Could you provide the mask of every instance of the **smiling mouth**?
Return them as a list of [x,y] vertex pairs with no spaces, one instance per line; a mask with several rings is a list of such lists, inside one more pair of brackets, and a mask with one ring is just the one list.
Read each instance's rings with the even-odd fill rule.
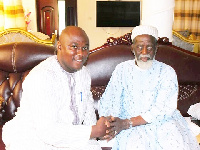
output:
[[75,55],[74,58],[75,61],[79,62],[83,62],[83,56],[81,55]]
[[84,60],[80,59],[82,60],[74,60],[78,62],[82,62]]

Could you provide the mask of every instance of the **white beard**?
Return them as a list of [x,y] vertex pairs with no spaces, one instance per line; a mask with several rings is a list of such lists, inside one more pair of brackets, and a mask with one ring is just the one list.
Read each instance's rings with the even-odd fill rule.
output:
[[144,70],[148,70],[147,69],[151,68],[153,61],[154,60],[148,60],[145,62],[141,61],[143,60],[138,60],[136,56],[135,58],[135,62],[136,61],[138,67]]
[[146,70],[150,68],[151,68],[153,61],[154,60],[149,60],[146,62],[144,62],[141,60],[138,61],[136,58],[136,60],[138,67],[139,67],[144,70]]

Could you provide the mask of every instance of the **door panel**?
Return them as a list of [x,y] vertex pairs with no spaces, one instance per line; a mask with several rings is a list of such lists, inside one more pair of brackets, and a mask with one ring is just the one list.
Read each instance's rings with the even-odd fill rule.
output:
[[53,32],[54,34],[56,29],[58,34],[59,33],[58,20],[58,7],[57,0],[36,0],[37,8],[37,21],[38,31],[50,36],[51,38]]
[[65,18],[66,22],[66,26],[72,25],[76,26],[78,25],[77,20],[77,0],[65,0],[65,4],[66,8],[65,10],[66,14],[66,20]]

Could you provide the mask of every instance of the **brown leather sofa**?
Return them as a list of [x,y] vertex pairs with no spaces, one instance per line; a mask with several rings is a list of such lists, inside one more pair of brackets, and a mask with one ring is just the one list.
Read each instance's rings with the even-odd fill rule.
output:
[[[20,100],[22,92],[22,83],[26,76],[32,68],[45,59],[50,56],[55,54],[55,48],[53,47],[35,43],[9,43],[11,44],[0,45],[0,95],[5,99],[1,103],[0,119],[1,127],[5,124],[4,123],[11,119],[15,116],[15,112],[20,105]],[[179,86],[178,108],[183,116],[189,116],[187,113],[188,108],[193,104],[200,102],[200,54],[197,54],[189,52],[171,45],[167,38],[161,38],[159,41],[159,48],[156,57],[156,59],[170,65],[175,69],[178,76]],[[104,91],[107,84],[116,65],[121,62],[126,60],[133,59],[134,57],[130,50],[131,41],[130,38],[130,34],[125,34],[127,35],[117,38],[109,38],[105,44],[101,46],[90,51],[90,55],[88,60],[86,64],[87,68],[90,70],[92,79],[92,85],[91,89],[93,96],[95,100],[97,118],[98,116],[97,103],[99,99]],[[0,150],[5,150],[4,145],[0,138]],[[111,149],[105,147],[104,150]]]

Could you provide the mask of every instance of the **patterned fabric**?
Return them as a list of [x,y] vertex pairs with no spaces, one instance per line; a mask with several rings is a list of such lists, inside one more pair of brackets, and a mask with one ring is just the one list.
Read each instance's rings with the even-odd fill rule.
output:
[[21,0],[0,0],[0,20],[1,18],[0,28],[1,30],[11,28],[20,28],[26,30],[26,25],[24,16],[24,12]]
[[187,42],[184,41],[178,37],[174,35],[173,34],[173,39],[172,44],[178,47],[182,48],[191,52],[194,52],[194,44]]
[[94,140],[89,140],[91,132],[91,126],[96,123],[96,118],[94,106],[94,101],[92,97],[92,93],[90,92],[91,82],[91,78],[88,71],[85,67],[73,74],[76,82],[74,91],[75,95],[76,106],[78,109],[78,116],[80,120],[77,125],[73,125],[74,117],[74,113],[71,111],[70,106],[71,97],[70,86],[68,83],[69,77],[67,72],[59,65],[56,56],[52,56],[38,65],[33,69],[31,71],[24,81],[22,86],[23,90],[21,102],[15,117],[4,125],[3,130],[2,138],[6,146],[7,150],[100,150],[100,145]]
[[134,29],[132,31],[131,39],[133,40],[136,36],[140,35],[145,34],[151,35],[157,39],[158,39],[158,31],[156,27],[148,25],[142,25],[134,27]]
[[15,42],[36,42],[34,41],[25,35],[20,33],[10,33],[8,34],[4,34],[4,35],[0,37],[0,44],[3,44]]
[[198,0],[175,0],[174,18],[173,30],[177,31],[181,31],[188,30],[198,38],[196,39],[200,39],[200,1]]
[[166,150],[170,149],[175,150],[200,150],[195,136],[190,129],[186,121],[177,109],[178,83],[176,74],[173,68],[163,63],[159,62],[155,60],[152,67],[147,70],[143,70],[136,66],[134,60],[129,60],[118,65],[113,73],[111,78],[105,91],[100,100],[100,107],[99,112],[100,116],[107,116],[111,115],[116,117],[120,117],[121,119],[125,119],[141,115],[149,124],[137,126],[126,130],[122,130],[116,137],[112,150]]
[[[72,111],[74,115],[73,125],[75,125],[79,124],[78,107],[77,109],[75,94],[75,85],[76,83],[74,75],[76,74],[73,73],[67,73],[69,77],[68,78],[68,83],[70,87],[70,91],[71,99],[70,108]],[[82,93],[80,93],[81,95],[81,101],[82,99]]]

